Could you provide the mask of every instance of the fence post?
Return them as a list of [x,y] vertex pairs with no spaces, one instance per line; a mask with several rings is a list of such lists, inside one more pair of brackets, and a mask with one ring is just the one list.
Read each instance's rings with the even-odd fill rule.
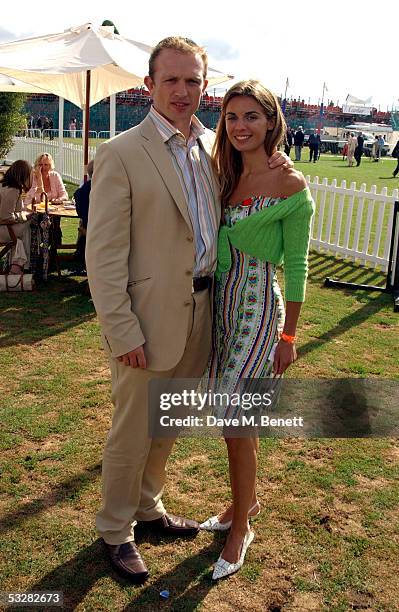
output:
[[[386,205],[386,201],[381,201],[379,204],[379,208],[378,212],[377,223],[375,234],[374,243],[372,253],[373,256],[377,257],[380,246],[383,224],[384,216]],[[381,196],[387,196],[387,189],[388,188],[384,187],[381,192]],[[376,268],[378,264],[374,261],[374,268]]]
[[[327,193],[327,189],[324,189],[321,194],[320,205],[318,215],[318,222],[317,239],[320,243],[322,241],[322,237],[324,220],[324,215],[325,205]],[[328,179],[324,178],[321,184],[325,187],[328,187]],[[318,177],[315,177],[315,181],[318,185]]]
[[356,223],[354,241],[353,245],[354,255],[354,262],[358,258],[359,244],[361,228],[363,214],[364,202],[364,196],[366,189],[366,184],[362,182],[359,192],[359,199],[356,219]]
[[[337,246],[339,246],[341,229],[342,223],[343,212],[344,202],[345,197],[344,193],[340,193],[339,197],[337,209],[337,216],[335,230],[335,236],[334,241]],[[346,190],[346,180],[342,180],[341,185],[339,189]]]

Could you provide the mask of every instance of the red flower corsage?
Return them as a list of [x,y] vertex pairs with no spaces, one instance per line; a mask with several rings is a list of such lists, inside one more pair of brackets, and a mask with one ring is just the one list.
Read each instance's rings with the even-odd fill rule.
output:
[[246,207],[251,205],[252,203],[252,198],[248,198],[244,200],[241,204],[241,206]]

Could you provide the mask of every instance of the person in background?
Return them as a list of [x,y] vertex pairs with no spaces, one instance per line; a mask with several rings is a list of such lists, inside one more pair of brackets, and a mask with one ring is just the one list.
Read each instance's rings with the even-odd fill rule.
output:
[[384,135],[379,135],[377,141],[377,157],[376,161],[379,161],[382,155],[382,152],[385,144],[385,140],[383,136]]
[[[0,223],[11,222],[13,230],[17,239],[17,247],[13,247],[11,254],[11,262],[10,273],[15,274],[20,274],[24,269],[29,267],[30,245],[30,233],[29,214],[23,211],[21,195],[30,189],[32,181],[32,168],[28,161],[22,160],[17,160],[8,169],[0,183]],[[3,225],[0,228],[0,241],[4,242],[10,240],[10,235],[7,227]]]
[[28,126],[28,135],[29,137],[33,137],[34,133],[33,129],[34,127],[34,118],[31,114],[28,118],[27,124]]
[[39,155],[35,161],[32,185],[25,199],[25,205],[30,205],[34,197],[36,203],[40,202],[42,191],[47,194],[49,201],[61,201],[68,200],[68,194],[62,179],[59,173],[55,171],[53,157],[48,153],[46,152]]
[[[34,166],[32,186],[27,195],[24,202],[25,206],[31,205],[34,199],[37,204],[41,201],[41,195],[44,191],[47,195],[49,201],[61,202],[68,200],[68,194],[60,174],[55,171],[53,157],[48,153],[43,153],[36,158]],[[58,246],[62,243],[61,217],[53,217],[51,223],[52,243]]]
[[293,142],[293,131],[288,126],[287,129],[284,146],[284,151],[287,156],[290,156],[290,152]]
[[364,151],[363,146],[364,148],[364,138],[362,132],[360,132],[357,138],[357,143],[354,154],[354,157],[356,161],[356,166],[359,167],[361,163],[361,159]]
[[310,135],[309,140],[309,147],[310,153],[309,162],[312,162],[312,158],[315,164],[317,160],[319,155],[319,149],[321,142],[320,136],[317,132],[317,130],[314,130],[312,134]]
[[392,157],[397,159],[397,165],[393,173],[393,177],[396,177],[399,171],[399,140],[398,140],[392,152]]
[[354,154],[357,144],[357,139],[354,134],[355,133],[351,132],[348,138],[347,145],[347,154],[348,166],[352,168],[354,161]]
[[72,119],[69,125],[70,137],[72,138],[76,138],[76,134],[77,124],[76,118],[72,118]]
[[300,161],[301,159],[301,151],[303,146],[304,140],[304,134],[302,126],[299,126],[297,131],[296,131],[294,136],[295,156],[295,161]]
[[374,162],[377,161],[378,140],[378,136],[376,135],[374,135],[374,141],[371,148],[371,157]]
[[79,264],[79,273],[86,273],[86,267],[85,258],[86,238],[89,209],[89,204],[91,188],[91,182],[94,166],[94,160],[91,160],[87,166],[87,172],[89,179],[76,190],[74,194],[74,198],[76,206],[76,210],[80,221],[78,232],[78,236],[75,254],[75,258]]
[[53,119],[51,116],[48,121],[49,137],[50,140],[53,140],[54,138],[54,124]]
[[43,133],[43,137],[49,136],[48,132],[49,126],[49,120],[47,116],[45,116],[42,125]]

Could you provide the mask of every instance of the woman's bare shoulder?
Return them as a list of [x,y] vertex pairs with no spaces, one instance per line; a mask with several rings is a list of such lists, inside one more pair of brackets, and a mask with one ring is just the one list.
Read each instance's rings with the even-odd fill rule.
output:
[[289,168],[284,170],[281,174],[281,197],[288,197],[306,188],[307,184],[304,175],[298,171],[293,168]]

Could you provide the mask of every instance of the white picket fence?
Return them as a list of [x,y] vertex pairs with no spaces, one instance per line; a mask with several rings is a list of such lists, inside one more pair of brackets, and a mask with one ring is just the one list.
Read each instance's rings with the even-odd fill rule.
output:
[[[69,143],[63,142],[61,147],[57,138],[53,140],[45,138],[16,137],[12,148],[7,155],[7,160],[14,161],[18,159],[24,159],[32,163],[35,161],[38,156],[44,152],[50,153],[54,160],[55,167],[65,180],[79,185],[83,178],[83,146],[80,144]],[[96,146],[89,146],[89,160],[94,158],[96,153]]]
[[311,236],[311,247],[319,251],[324,251],[350,259],[364,265],[370,264],[374,267],[378,267],[387,272],[393,218],[394,202],[399,199],[398,189],[393,190],[392,195],[388,195],[388,191],[385,186],[379,194],[374,184],[368,192],[364,183],[357,190],[356,183],[352,182],[348,188],[344,179],[338,187],[336,178],[329,183],[326,177],[320,182],[318,176],[311,180],[309,174],[306,179],[316,205],[316,211],[312,221]]
[[[318,251],[328,252],[346,259],[350,259],[362,265],[370,265],[387,271],[393,218],[394,202],[399,199],[398,188],[390,196],[386,187],[382,189],[381,193],[377,193],[376,186],[372,186],[370,191],[366,191],[366,184],[362,184],[358,190],[354,181],[348,189],[345,179],[338,186],[336,178],[329,183],[326,177],[321,182],[317,176],[312,180],[308,174],[306,178],[316,205],[316,211],[312,221],[311,236],[311,248]],[[83,150],[82,145],[64,142],[61,148],[57,140],[51,140],[40,138],[16,137],[12,148],[8,155],[8,160],[24,159],[33,162],[39,154],[45,151],[53,156],[56,168],[66,180],[79,184],[83,176]],[[89,160],[95,157],[96,147],[92,145],[89,149]]]

